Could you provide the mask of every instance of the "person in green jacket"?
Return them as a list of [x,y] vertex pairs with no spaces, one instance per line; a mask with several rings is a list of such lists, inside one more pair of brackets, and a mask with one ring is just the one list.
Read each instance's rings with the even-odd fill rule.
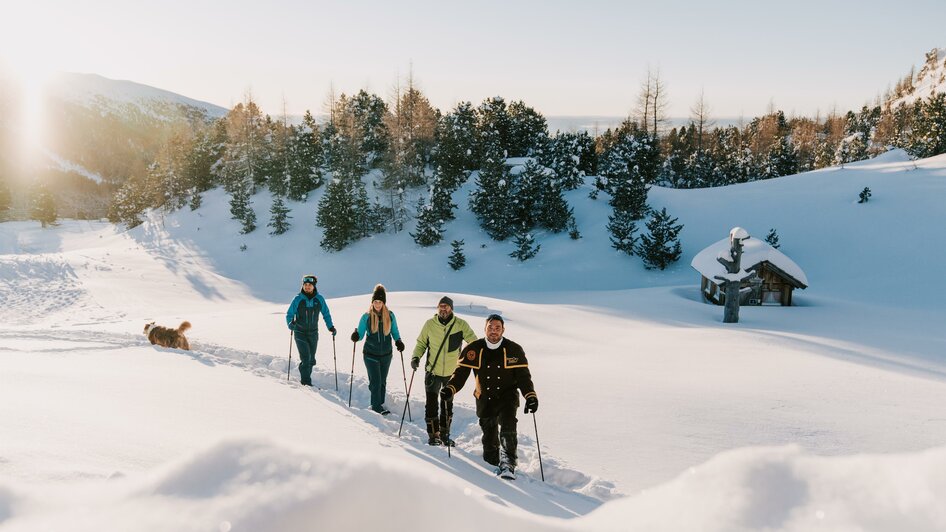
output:
[[426,352],[427,356],[425,367],[425,387],[426,395],[425,418],[430,445],[442,445],[455,446],[454,442],[450,437],[450,429],[448,421],[452,417],[453,401],[446,401],[444,409],[439,409],[439,393],[442,387],[446,385],[456,368],[461,347],[464,341],[468,344],[478,338],[468,323],[453,313],[453,300],[446,295],[439,300],[437,313],[425,323],[417,339],[410,366],[415,370],[419,367],[421,358]]

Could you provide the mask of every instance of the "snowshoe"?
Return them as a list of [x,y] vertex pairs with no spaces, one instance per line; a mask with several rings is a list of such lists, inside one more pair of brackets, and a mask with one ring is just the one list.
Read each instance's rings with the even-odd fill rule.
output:
[[435,436],[430,436],[428,441],[428,445],[433,446],[438,446],[442,445],[442,442],[439,437]]
[[507,480],[515,480],[516,476],[513,468],[506,464],[502,464],[498,469],[497,473],[500,478]]
[[442,436],[442,441],[441,441],[444,446],[455,447],[456,447],[456,445],[455,441],[447,436],[443,437]]

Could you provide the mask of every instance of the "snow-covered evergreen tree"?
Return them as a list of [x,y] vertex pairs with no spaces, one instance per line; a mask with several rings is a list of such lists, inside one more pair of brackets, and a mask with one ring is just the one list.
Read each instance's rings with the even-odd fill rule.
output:
[[629,255],[634,255],[636,251],[638,238],[636,234],[638,230],[635,221],[628,212],[615,210],[609,218],[609,222],[607,228],[610,234],[610,239],[613,248]]
[[324,182],[322,166],[323,166],[323,154],[319,128],[311,112],[307,110],[300,127],[292,129],[292,134],[290,138],[290,167],[287,194],[288,198],[297,201],[304,201],[310,191],[319,188]]
[[123,224],[129,229],[137,226],[142,223],[141,215],[149,206],[150,199],[148,189],[140,178],[132,176],[115,192],[110,202],[108,218],[110,222]]
[[234,183],[230,192],[231,198],[229,203],[232,218],[241,222],[241,234],[247,234],[255,230],[256,226],[256,215],[252,207],[250,198],[252,185],[246,181]]
[[779,236],[775,228],[770,228],[769,232],[765,238],[765,241],[774,248],[777,249],[780,247],[779,240]]
[[541,182],[535,216],[537,224],[555,233],[563,232],[568,226],[569,220],[573,221],[573,210],[568,204],[564,196],[562,182],[554,178],[547,178]]
[[271,216],[270,221],[267,225],[272,228],[271,235],[280,235],[285,233],[291,226],[289,220],[292,216],[289,216],[290,209],[286,206],[283,197],[275,196],[270,211]]
[[366,192],[363,182],[359,179],[333,179],[328,185],[325,193],[320,201],[317,216],[317,225],[324,229],[323,238],[319,245],[329,251],[340,251],[350,244],[370,234],[371,228],[375,222],[372,218],[372,208],[368,201]]
[[453,270],[460,270],[466,265],[466,259],[463,250],[464,240],[453,240],[451,243],[452,251],[448,263]]
[[509,256],[515,258],[521,262],[523,262],[532,258],[539,252],[541,245],[535,243],[534,236],[524,228],[518,232],[517,232],[514,244],[515,244],[516,248]]
[[471,192],[470,201],[470,209],[476,216],[481,226],[492,239],[501,241],[510,236],[512,229],[515,225],[516,212],[513,193],[512,178],[504,163],[505,159],[499,155],[498,143],[487,145],[488,151],[485,160],[476,180],[476,188]]
[[32,219],[40,222],[43,228],[54,224],[58,218],[56,203],[51,192],[48,189],[46,185],[41,183],[34,188],[32,196],[31,217]]
[[541,164],[555,172],[565,190],[574,190],[584,183],[585,172],[580,168],[582,146],[579,133],[563,133],[559,132],[549,140],[546,148],[539,154],[538,159]]
[[682,223],[677,225],[677,218],[672,218],[663,207],[660,211],[655,211],[652,217],[646,224],[649,233],[641,236],[640,241],[639,252],[647,269],[658,269],[662,270],[680,258],[682,251],[678,236],[683,227]]
[[445,181],[445,186],[452,192],[461,186],[467,179],[471,171],[477,168],[481,159],[476,114],[470,102],[460,102],[452,112],[442,117],[438,124],[437,137],[437,145],[433,157],[434,164]]
[[533,155],[538,151],[545,148],[549,138],[546,118],[520,100],[512,103],[508,106],[509,126],[509,132],[508,157],[523,157]]
[[434,245],[438,243],[442,240],[443,232],[443,219],[440,218],[430,203],[424,202],[422,197],[418,203],[415,233],[410,233],[416,244],[422,247],[426,247]]

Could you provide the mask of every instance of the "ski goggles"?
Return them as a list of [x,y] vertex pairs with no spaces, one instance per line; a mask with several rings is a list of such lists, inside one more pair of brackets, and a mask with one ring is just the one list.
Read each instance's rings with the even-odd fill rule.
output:
[[302,283],[305,284],[310,284],[315,285],[317,281],[317,277],[313,275],[307,275],[302,278]]

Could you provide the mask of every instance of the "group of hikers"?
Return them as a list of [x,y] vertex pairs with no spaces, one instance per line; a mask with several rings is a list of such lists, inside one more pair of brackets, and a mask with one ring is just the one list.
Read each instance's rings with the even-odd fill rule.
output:
[[[454,397],[467,381],[472,370],[474,375],[476,412],[482,432],[483,459],[507,478],[513,478],[517,462],[517,413],[520,391],[525,400],[524,413],[535,413],[538,408],[538,401],[524,351],[520,345],[504,337],[505,321],[499,314],[490,314],[485,321],[485,338],[479,339],[468,323],[454,314],[453,300],[444,295],[438,302],[436,314],[425,322],[417,338],[411,359],[411,367],[416,372],[426,354],[424,382],[426,394],[425,419],[429,445],[455,446],[450,434]],[[378,283],[373,292],[371,303],[349,338],[356,343],[364,339],[363,356],[369,382],[371,409],[382,415],[391,414],[384,404],[387,377],[393,354],[392,344],[403,355],[405,349],[394,313],[388,310],[385,287]],[[328,306],[316,287],[316,275],[304,275],[300,293],[295,296],[286,314],[287,325],[293,332],[300,359],[298,366],[302,384],[310,386],[318,339],[318,320],[320,313],[328,330],[335,336],[336,332]]]

